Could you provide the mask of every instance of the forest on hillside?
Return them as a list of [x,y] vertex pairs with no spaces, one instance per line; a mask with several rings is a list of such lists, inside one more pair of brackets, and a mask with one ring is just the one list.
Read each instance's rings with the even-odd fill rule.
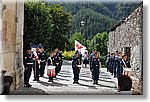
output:
[[[71,35],[77,32],[81,32],[84,36],[86,39],[90,39],[95,35],[98,33],[103,33],[101,32],[107,31],[115,24],[121,20],[126,17],[137,8],[140,2],[115,2],[111,3],[105,2],[60,2],[62,1],[56,2],[52,2],[48,1],[49,5],[59,4],[63,6],[65,11],[68,12],[70,12],[73,16],[73,18],[71,24],[71,28],[70,33],[68,37],[69,37],[73,36]],[[82,20],[84,23],[84,25],[81,24]]]

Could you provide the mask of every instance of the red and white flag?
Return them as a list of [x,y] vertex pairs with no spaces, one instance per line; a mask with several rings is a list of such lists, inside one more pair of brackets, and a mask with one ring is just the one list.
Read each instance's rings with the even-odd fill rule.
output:
[[77,41],[75,39],[75,51],[79,50],[78,51],[82,53],[80,54],[84,54],[86,49],[86,47]]

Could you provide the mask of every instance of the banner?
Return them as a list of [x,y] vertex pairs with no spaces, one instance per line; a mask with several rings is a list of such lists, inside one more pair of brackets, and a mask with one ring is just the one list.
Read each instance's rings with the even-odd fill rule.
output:
[[85,46],[80,43],[79,42],[75,40],[75,51],[79,50],[77,51],[81,52],[82,55],[84,55],[85,51],[87,51]]

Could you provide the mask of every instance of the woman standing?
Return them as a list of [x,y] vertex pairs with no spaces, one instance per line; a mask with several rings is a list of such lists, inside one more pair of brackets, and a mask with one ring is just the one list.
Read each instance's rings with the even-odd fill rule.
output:
[[92,69],[94,70],[92,71],[93,79],[94,83],[92,83],[98,85],[99,75],[100,70],[99,72],[100,66],[100,54],[99,53],[95,53],[95,58],[93,58]]

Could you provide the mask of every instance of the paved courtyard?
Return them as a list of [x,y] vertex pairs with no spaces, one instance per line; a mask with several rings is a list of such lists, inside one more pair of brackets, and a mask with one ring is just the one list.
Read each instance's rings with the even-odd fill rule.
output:
[[71,65],[63,65],[61,71],[58,75],[57,78],[55,78],[53,83],[49,82],[48,81],[48,77],[45,69],[45,73],[44,77],[40,77],[40,81],[33,81],[33,73],[32,71],[32,75],[30,79],[30,84],[33,86],[29,88],[24,87],[18,88],[20,89],[13,91],[15,92],[11,92],[11,94],[24,95],[31,95],[29,94],[38,95],[46,95],[44,94],[51,95],[58,95],[56,94],[63,95],[71,95],[69,94],[77,95],[86,94],[86,95],[90,94],[95,95],[105,95],[118,94],[117,89],[117,79],[112,77],[110,73],[106,71],[106,68],[101,68],[100,70],[100,74],[99,85],[93,85],[93,82],[91,78],[91,73],[89,67],[87,68],[81,68],[80,75],[80,77],[79,84],[73,84],[73,76],[72,69]]

